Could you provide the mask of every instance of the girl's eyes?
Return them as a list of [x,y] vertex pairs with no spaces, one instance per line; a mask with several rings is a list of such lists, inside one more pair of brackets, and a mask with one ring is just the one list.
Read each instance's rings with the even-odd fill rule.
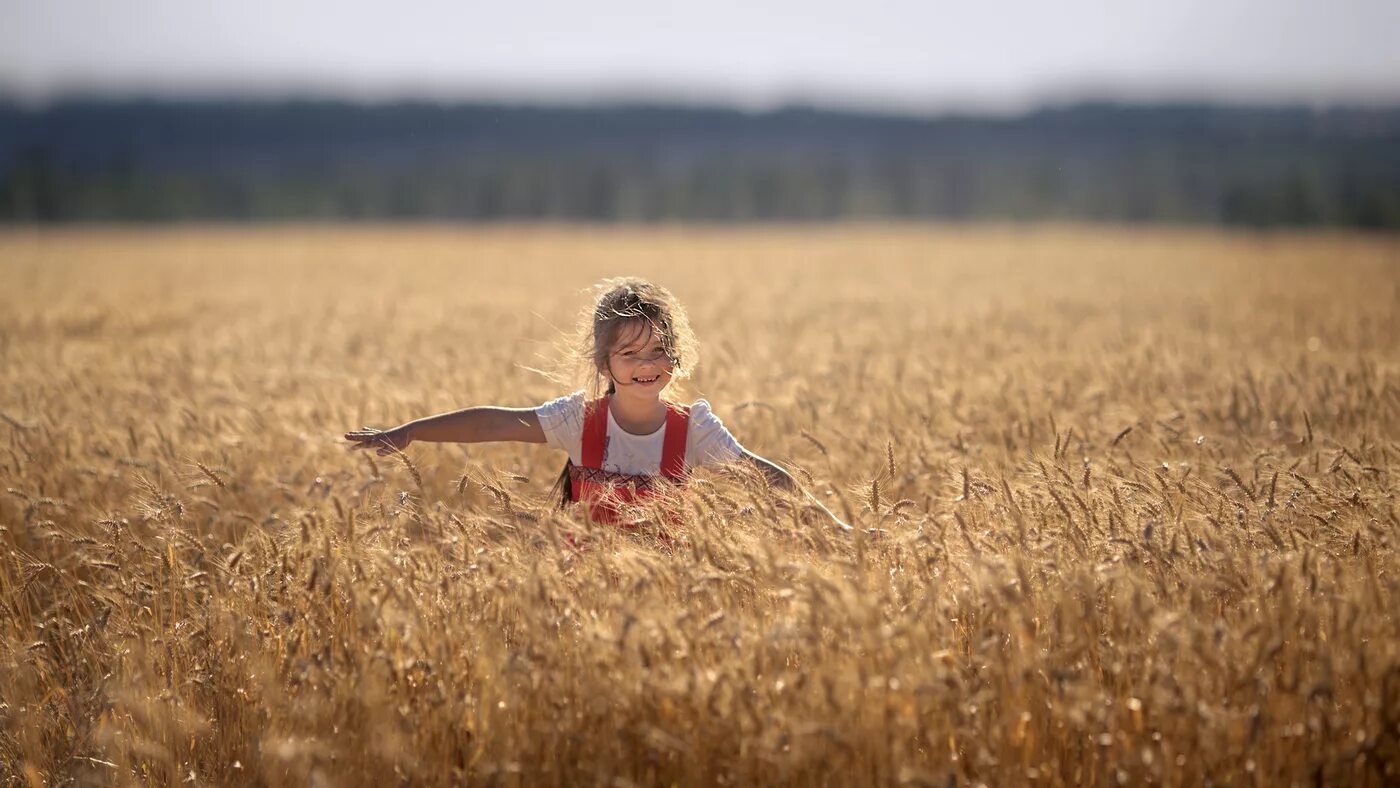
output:
[[[653,357],[658,356],[664,353],[664,348],[657,346],[651,349],[648,355]],[[622,353],[623,357],[632,357],[637,355],[637,351],[629,350]]]

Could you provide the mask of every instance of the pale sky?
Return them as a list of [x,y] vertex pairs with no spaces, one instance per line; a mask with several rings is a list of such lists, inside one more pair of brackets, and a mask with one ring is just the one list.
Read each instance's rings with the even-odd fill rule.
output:
[[0,0],[0,90],[36,101],[77,90],[146,95],[199,94],[319,95],[371,100],[399,98],[549,100],[634,99],[688,100],[765,107],[791,101],[929,111],[952,109],[1020,110],[1042,102],[1086,97],[1140,99],[1204,98],[1272,102],[1400,102],[1400,0],[1057,0],[1053,2],[908,2],[900,0],[832,4],[815,0],[567,1],[300,0]]

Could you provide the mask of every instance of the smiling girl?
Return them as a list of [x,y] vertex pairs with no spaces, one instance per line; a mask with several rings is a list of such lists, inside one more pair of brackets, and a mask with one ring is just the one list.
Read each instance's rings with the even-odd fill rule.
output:
[[627,526],[645,519],[640,505],[657,494],[683,486],[693,468],[733,469],[747,465],[761,472],[773,487],[802,495],[810,513],[844,531],[850,528],[796,484],[788,471],[742,447],[702,398],[687,406],[670,400],[665,392],[672,380],[688,376],[697,364],[698,348],[682,307],[669,290],[644,280],[629,278],[603,281],[592,312],[582,329],[577,355],[587,380],[587,388],[532,408],[476,407],[416,420],[388,430],[364,429],[344,434],[355,448],[375,448],[380,456],[402,450],[415,441],[472,443],[494,441],[544,442],[569,454],[557,486],[562,506],[583,501],[595,521]]

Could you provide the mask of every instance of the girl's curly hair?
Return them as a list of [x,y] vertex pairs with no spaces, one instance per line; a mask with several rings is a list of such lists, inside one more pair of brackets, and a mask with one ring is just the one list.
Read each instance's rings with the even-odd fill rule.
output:
[[672,381],[687,378],[698,362],[698,345],[692,332],[684,308],[672,293],[660,285],[638,278],[606,279],[594,287],[592,303],[580,316],[575,336],[574,359],[590,398],[613,392],[603,390],[610,353],[618,346],[644,336],[647,331],[658,338],[673,364]]

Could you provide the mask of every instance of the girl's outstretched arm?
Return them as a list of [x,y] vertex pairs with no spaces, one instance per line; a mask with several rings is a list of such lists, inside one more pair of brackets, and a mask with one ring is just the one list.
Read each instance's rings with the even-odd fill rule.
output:
[[529,407],[520,409],[489,406],[479,406],[415,420],[388,430],[369,428],[348,432],[344,435],[345,439],[353,442],[351,449],[375,449],[380,456],[400,451],[415,441],[468,443],[506,441],[544,443],[546,438],[535,411]]
[[745,449],[740,460],[747,463],[764,475],[770,485],[804,498],[808,507],[815,507],[825,519],[829,519],[839,530],[848,532],[854,529],[831,512],[819,501],[799,485],[789,472],[780,466]]

